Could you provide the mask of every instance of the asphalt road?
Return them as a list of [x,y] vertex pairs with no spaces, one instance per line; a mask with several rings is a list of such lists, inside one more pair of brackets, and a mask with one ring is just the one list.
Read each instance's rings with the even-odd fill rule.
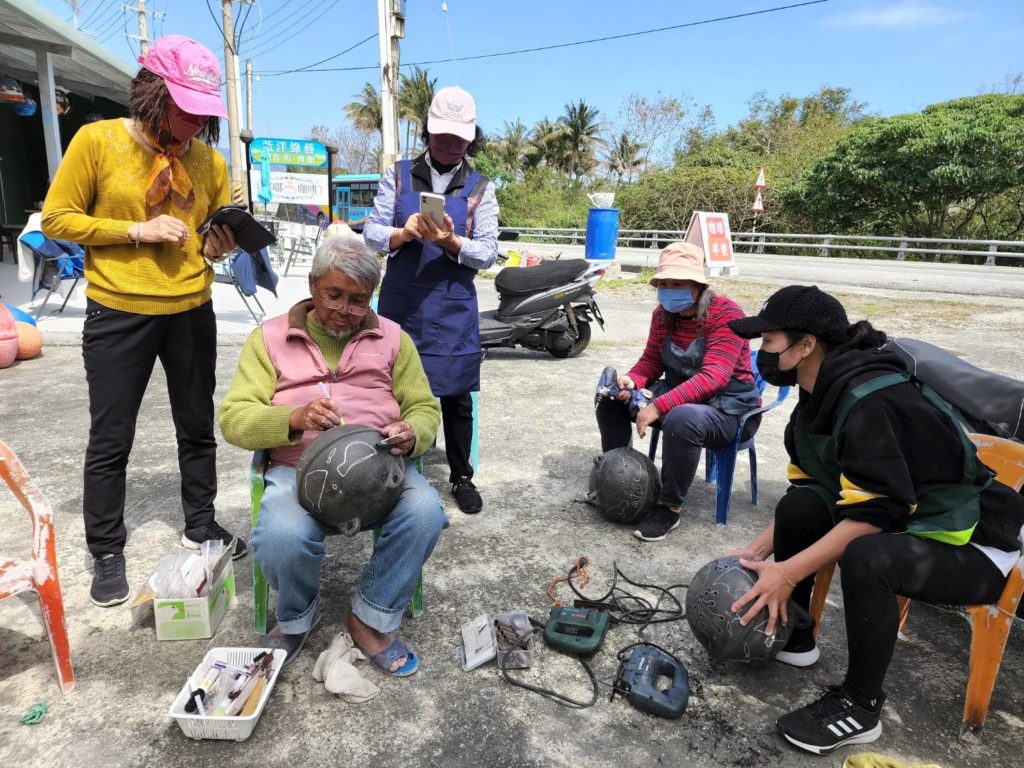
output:
[[[1024,306],[1024,267],[965,265],[871,259],[830,258],[779,254],[737,254],[740,277],[744,279],[761,279],[776,284],[814,282],[824,287],[871,290],[883,295],[926,294],[933,298],[966,297],[985,303],[997,298],[1000,304],[1013,304],[1006,299],[1021,301]],[[637,248],[619,248],[614,261],[624,266],[651,268],[656,266],[659,252],[655,249]],[[562,258],[583,258],[583,246],[519,243],[502,243],[503,248],[533,251],[545,255],[562,254]]]

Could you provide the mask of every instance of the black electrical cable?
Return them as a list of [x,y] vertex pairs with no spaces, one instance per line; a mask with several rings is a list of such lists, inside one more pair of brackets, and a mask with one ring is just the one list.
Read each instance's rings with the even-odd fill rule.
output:
[[525,683],[510,676],[506,664],[509,656],[514,650],[526,649],[526,643],[532,638],[541,634],[539,623],[531,618],[531,623],[538,627],[527,633],[519,636],[516,642],[504,655],[499,655],[498,665],[503,676],[510,684],[539,694],[564,706],[576,709],[584,709],[593,706],[599,698],[599,682],[590,664],[581,657],[575,657],[587,672],[592,686],[592,695],[589,701],[580,701],[550,689]]
[[271,77],[289,74],[306,70],[319,64],[339,57],[349,52],[371,40],[377,37],[378,33],[376,32],[363,39],[340,52],[330,57],[298,69],[283,71],[273,71],[262,73],[266,77]]
[[[611,603],[616,607],[609,612],[614,622],[623,624],[640,625],[639,634],[643,634],[649,625],[677,621],[685,617],[685,608],[673,591],[687,588],[688,584],[678,584],[667,587],[637,582],[625,575],[614,560],[612,584],[606,593],[598,598],[589,598],[580,592],[570,578],[568,583],[575,595],[582,600],[591,603]],[[631,593],[618,586],[619,578],[625,582],[635,587],[659,593],[659,597],[653,605],[646,598]],[[675,607],[661,608],[662,602],[667,599],[673,603]],[[575,566],[570,572],[570,576],[574,574]],[[630,607],[630,603],[640,607]]]
[[[434,64],[477,60],[566,48],[681,29],[789,10],[829,2],[829,0],[809,0],[803,2],[742,13],[668,26],[595,38],[528,48],[446,59],[419,61],[399,64],[404,68]],[[310,72],[376,70],[379,66],[362,66],[356,67],[305,69],[301,71]]]

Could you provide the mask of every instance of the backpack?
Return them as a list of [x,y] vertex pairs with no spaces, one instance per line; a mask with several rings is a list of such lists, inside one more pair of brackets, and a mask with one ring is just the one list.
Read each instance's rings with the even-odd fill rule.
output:
[[937,346],[917,339],[903,338],[890,338],[881,348],[886,351],[893,352],[902,358],[912,376],[930,387],[951,406],[967,430],[1024,442],[1024,382],[979,368]]

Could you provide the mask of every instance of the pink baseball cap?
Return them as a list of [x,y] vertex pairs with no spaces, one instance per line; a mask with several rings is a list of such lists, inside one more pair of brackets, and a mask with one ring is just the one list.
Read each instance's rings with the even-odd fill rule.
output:
[[183,111],[193,115],[226,118],[227,112],[220,94],[221,80],[221,69],[213,53],[196,41],[181,35],[165,35],[156,40],[150,47],[147,54],[137,59],[145,69],[163,78],[170,94],[176,105]]
[[438,91],[431,102],[428,115],[427,129],[430,134],[452,134],[466,141],[473,141],[476,135],[476,106],[473,97],[466,91],[456,86],[449,86]]

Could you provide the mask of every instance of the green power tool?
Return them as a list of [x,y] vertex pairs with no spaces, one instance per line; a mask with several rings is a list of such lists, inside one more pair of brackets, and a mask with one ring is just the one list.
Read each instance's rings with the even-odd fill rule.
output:
[[601,646],[610,622],[610,617],[607,612],[591,608],[569,607],[553,607],[551,611],[543,632],[544,640],[549,646],[574,655],[587,656],[597,651]]

